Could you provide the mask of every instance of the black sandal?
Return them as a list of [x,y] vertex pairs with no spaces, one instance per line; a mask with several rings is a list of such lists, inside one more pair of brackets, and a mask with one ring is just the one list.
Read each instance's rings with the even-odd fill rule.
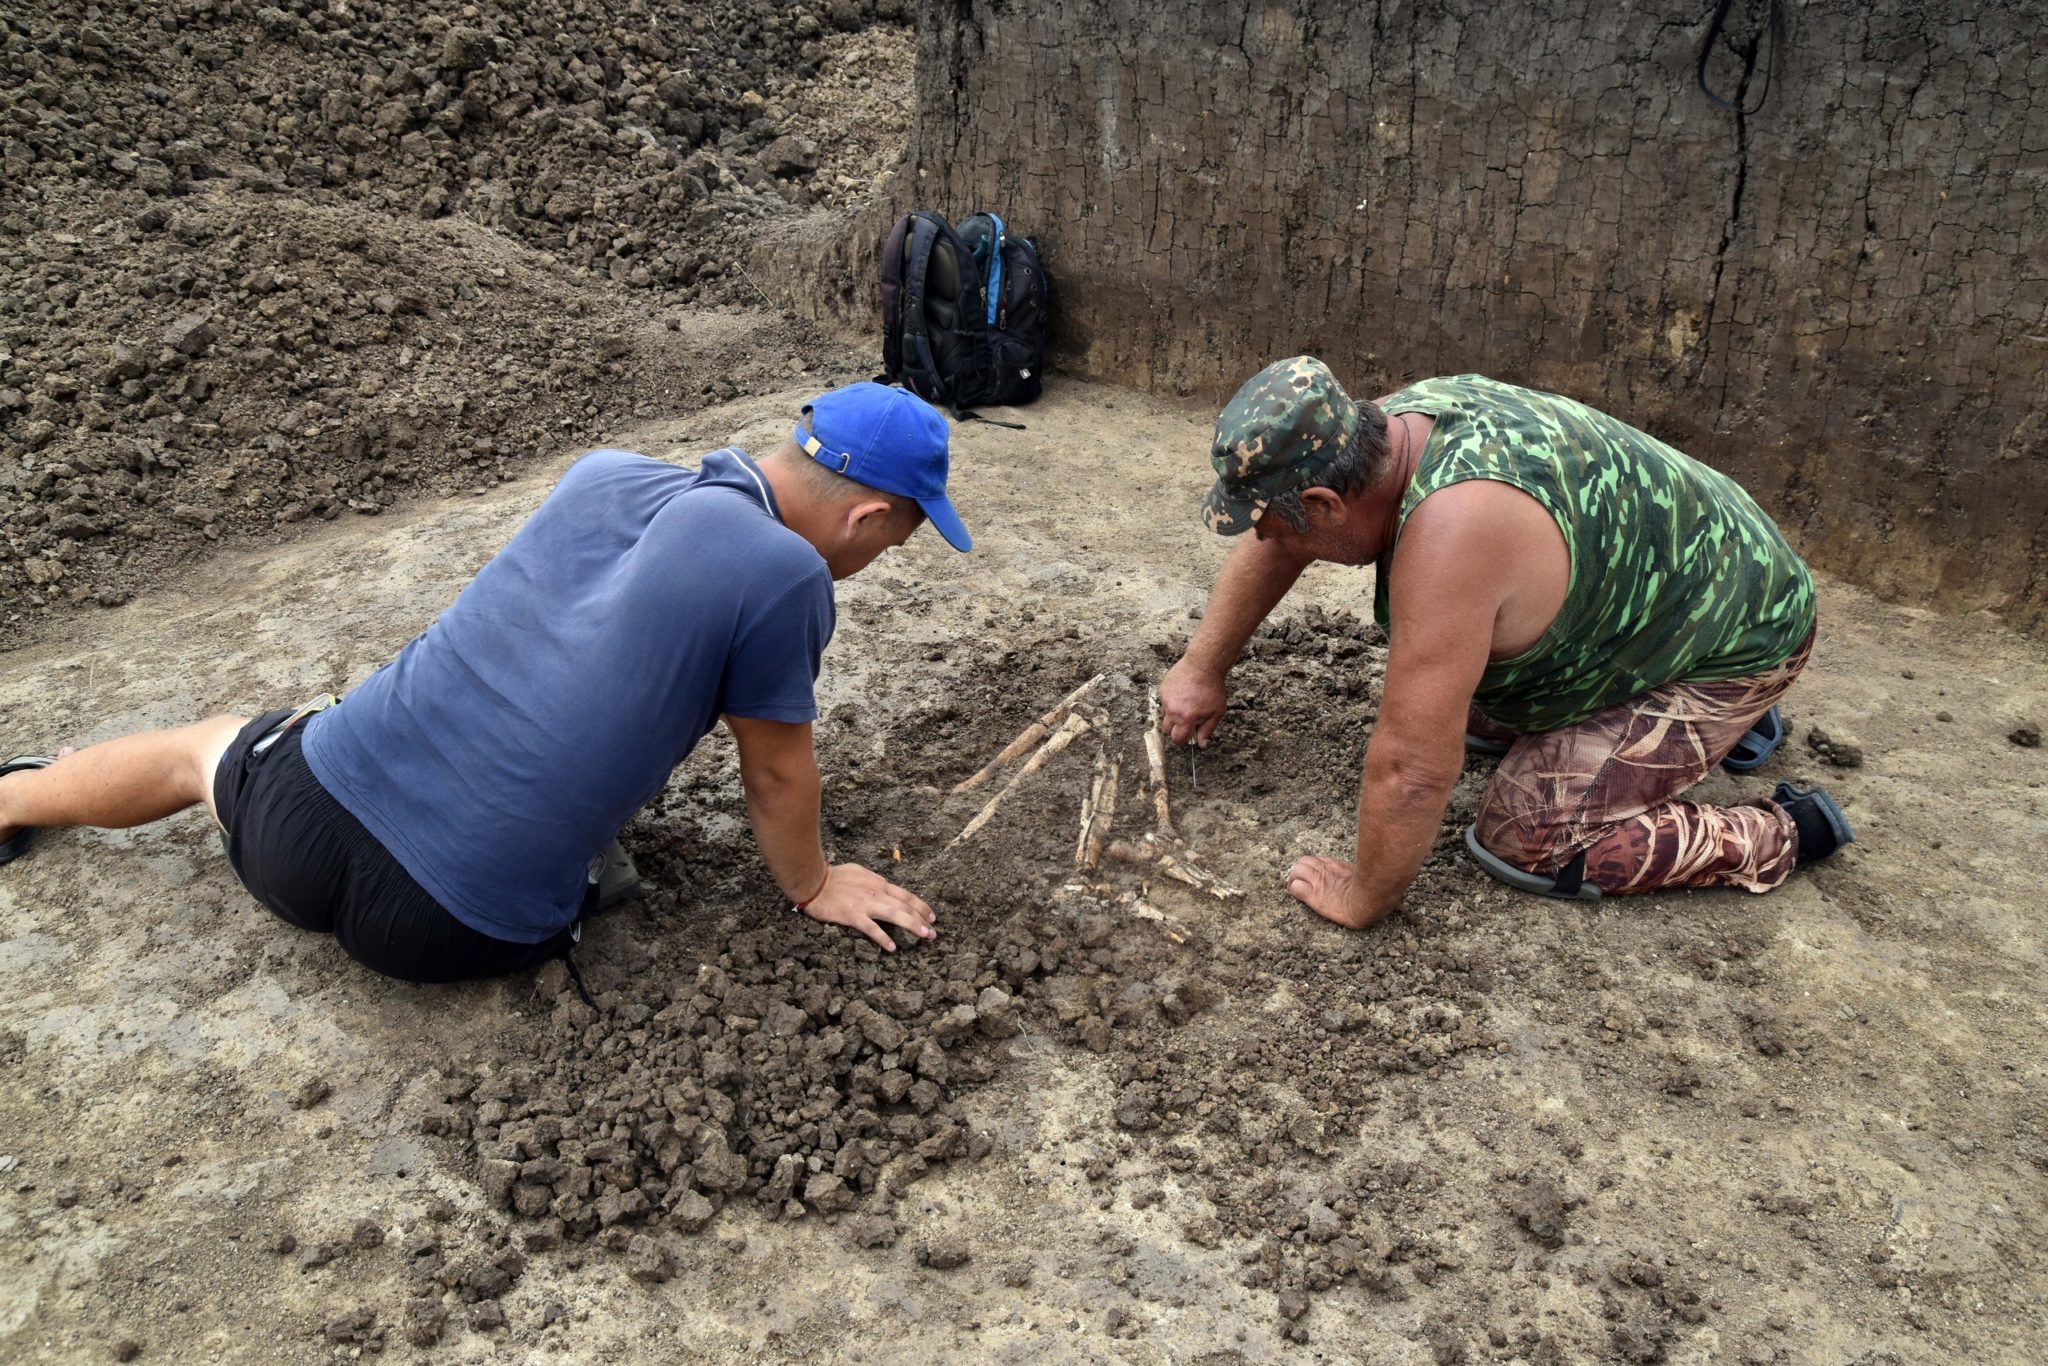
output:
[[1774,704],[1735,744],[1721,762],[1723,767],[1734,772],[1753,771],[1767,761],[1783,742],[1786,732],[1780,709]]
[[1554,876],[1547,877],[1514,867],[1479,843],[1476,824],[1467,828],[1464,839],[1469,853],[1484,872],[1509,886],[1542,896],[1570,900],[1598,900],[1603,895],[1599,887],[1584,881],[1585,853],[1581,852]]

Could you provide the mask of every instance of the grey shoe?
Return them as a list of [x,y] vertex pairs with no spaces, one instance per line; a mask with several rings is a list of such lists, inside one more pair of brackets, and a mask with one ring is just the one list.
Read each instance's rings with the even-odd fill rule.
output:
[[637,868],[618,840],[614,838],[590,863],[589,880],[597,884],[597,894],[594,906],[595,913],[605,911],[623,901],[643,896],[647,889],[638,873]]

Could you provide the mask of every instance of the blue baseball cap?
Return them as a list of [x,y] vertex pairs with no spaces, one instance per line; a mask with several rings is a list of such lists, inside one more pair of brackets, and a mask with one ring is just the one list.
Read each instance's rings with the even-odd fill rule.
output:
[[915,500],[944,539],[960,552],[971,550],[972,540],[945,492],[949,468],[947,423],[936,408],[906,390],[864,380],[825,393],[806,405],[792,437],[806,453],[830,470],[871,488]]

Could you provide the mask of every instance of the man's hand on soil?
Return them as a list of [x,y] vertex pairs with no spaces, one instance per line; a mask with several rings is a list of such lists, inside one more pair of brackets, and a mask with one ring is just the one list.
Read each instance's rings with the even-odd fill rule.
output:
[[1192,743],[1205,746],[1224,714],[1226,697],[1223,677],[1193,664],[1184,658],[1165,675],[1160,684],[1161,726],[1169,740],[1176,745]]
[[922,939],[936,938],[935,911],[921,899],[861,865],[853,863],[831,865],[824,888],[809,904],[805,913],[815,920],[857,929],[887,952],[895,952],[896,944],[884,925],[898,925]]
[[1364,928],[1384,918],[1387,911],[1375,913],[1363,903],[1354,864],[1321,856],[1304,856],[1297,861],[1285,879],[1289,893],[1320,916],[1349,928]]

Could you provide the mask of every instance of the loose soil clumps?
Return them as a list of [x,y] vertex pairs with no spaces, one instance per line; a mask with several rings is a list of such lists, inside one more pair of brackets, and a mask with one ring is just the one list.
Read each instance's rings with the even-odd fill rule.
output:
[[618,984],[600,993],[595,1011],[569,990],[560,994],[530,1063],[511,1063],[469,1087],[467,1138],[487,1198],[569,1240],[597,1239],[627,1251],[638,1228],[697,1232],[736,1199],[758,1204],[770,1218],[843,1213],[889,1178],[897,1190],[936,1163],[987,1153],[993,1140],[965,1125],[951,1097],[994,1074],[989,1042],[1016,1027],[1010,989],[1020,982],[970,954],[905,952],[888,961],[792,920],[735,937],[716,957],[682,973],[674,956],[644,954],[605,965]]
[[[528,1221],[528,1249],[592,1240],[624,1255],[624,1275],[657,1283],[674,1260],[667,1241],[709,1228],[736,1202],[778,1219],[847,1217],[855,1245],[886,1249],[898,1238],[889,1210],[934,1166],[985,1156],[996,1140],[971,1121],[973,1092],[1006,1074],[1020,1033],[1107,1056],[1112,1086],[1088,1179],[1103,1182],[1141,1156],[1178,1180],[1181,1237],[1194,1248],[1241,1248],[1244,1284],[1279,1292],[1283,1336],[1308,1340],[1312,1296],[1341,1284],[1396,1296],[1403,1277],[1427,1283],[1460,1265],[1437,1229],[1449,1190],[1412,1158],[1358,1151],[1344,1140],[1394,1105],[1422,1114],[1408,1077],[1434,1082],[1508,1047],[1490,1022],[1491,973],[1456,943],[1476,875],[1455,863],[1456,831],[1471,814],[1484,774],[1460,786],[1447,832],[1423,873],[1422,907],[1365,936],[1304,936],[1288,918],[1200,914],[1221,899],[1138,865],[1075,866],[1077,818],[1097,742],[1141,775],[1146,683],[1179,641],[1114,660],[1052,632],[1004,659],[935,660],[924,706],[825,731],[834,837],[841,855],[881,860],[940,909],[941,940],[885,956],[857,937],[792,916],[723,936],[708,908],[772,898],[747,849],[708,831],[731,826],[738,799],[730,752],[699,755],[627,837],[654,892],[643,931],[594,936],[585,953],[598,1007],[584,1005],[560,969],[539,975],[552,1016],[506,1060],[454,1085],[436,1128],[457,1139],[491,1203]],[[1250,798],[1278,824],[1341,818],[1355,799],[1358,749],[1377,711],[1386,647],[1377,626],[1313,608],[1264,627],[1233,677],[1232,744],[1213,748],[1191,776],[1176,753],[1167,786],[1193,857],[1234,872],[1256,856],[1228,809]],[[1017,789],[985,832],[948,847],[987,793],[942,794],[1057,698],[1098,671],[1098,726]],[[1643,1361],[1705,1312],[1679,1269],[1660,1266],[1649,1298],[1629,1272],[1616,1281],[1624,1356]],[[1550,1176],[1518,1171],[1493,1216],[1543,1251],[1562,1246],[1573,1200]],[[946,1236],[913,1249],[927,1267],[959,1266],[969,1249]],[[862,755],[882,752],[894,783],[862,783]],[[1155,809],[1141,792],[1116,803],[1137,826]],[[1157,1187],[1126,1192],[1133,1210],[1161,1202]],[[1256,1033],[1224,1021],[1260,1017]]]

